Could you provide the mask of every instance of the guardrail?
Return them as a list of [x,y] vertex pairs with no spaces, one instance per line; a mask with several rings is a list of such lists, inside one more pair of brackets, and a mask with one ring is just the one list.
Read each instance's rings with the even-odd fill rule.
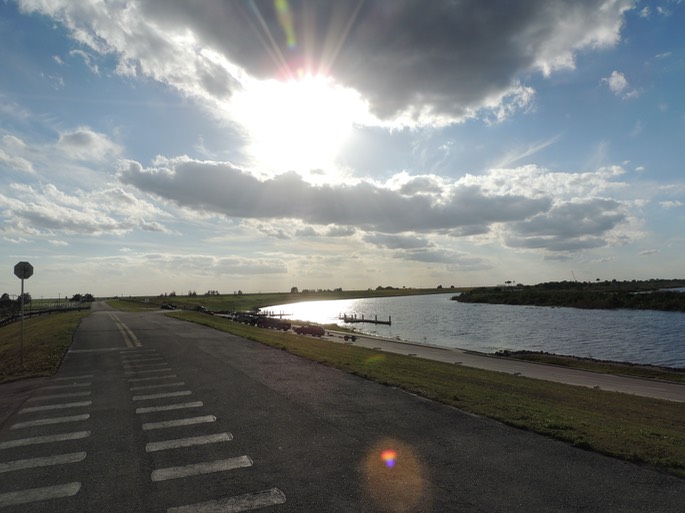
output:
[[[90,304],[86,305],[88,306],[82,305],[74,307],[68,307],[47,309],[35,310],[27,312],[24,312],[24,317],[27,318],[55,313],[70,311],[79,311],[83,310],[90,309]],[[17,313],[10,316],[0,320],[0,327],[3,327],[7,325],[20,320],[21,318],[21,313]]]

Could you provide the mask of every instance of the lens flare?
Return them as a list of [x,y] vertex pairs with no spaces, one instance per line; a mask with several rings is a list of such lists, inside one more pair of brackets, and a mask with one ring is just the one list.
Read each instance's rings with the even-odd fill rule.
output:
[[278,21],[285,34],[288,48],[294,48],[297,46],[297,42],[295,34],[293,15],[289,5],[288,0],[274,0],[274,5],[277,15]]
[[396,458],[397,460],[397,455],[396,451],[388,449],[381,453],[381,458],[385,463],[386,467],[391,468],[395,467]]
[[364,492],[369,501],[373,503],[375,508],[386,513],[412,513],[418,510],[425,511],[431,511],[432,500],[426,480],[426,471],[417,453],[410,445],[395,438],[384,438],[369,448],[363,463],[363,474]]

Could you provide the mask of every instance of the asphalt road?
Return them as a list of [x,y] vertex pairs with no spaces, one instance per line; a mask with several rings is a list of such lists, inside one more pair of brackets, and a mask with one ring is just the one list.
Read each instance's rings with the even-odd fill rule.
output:
[[244,339],[154,313],[139,314],[109,311],[101,306],[83,321],[56,377],[37,382],[25,402],[10,412],[0,431],[0,512],[235,512],[253,510],[264,512],[563,512],[680,513],[685,495],[685,481],[525,432],[347,374]]
[[[534,378],[603,390],[619,392],[685,403],[685,385],[654,380],[634,378],[600,373],[491,356],[470,351],[428,345],[403,342],[391,339],[355,334],[356,338],[354,345],[390,352],[462,365]],[[329,340],[342,343],[353,343],[343,339],[347,333],[332,331],[325,337]]]

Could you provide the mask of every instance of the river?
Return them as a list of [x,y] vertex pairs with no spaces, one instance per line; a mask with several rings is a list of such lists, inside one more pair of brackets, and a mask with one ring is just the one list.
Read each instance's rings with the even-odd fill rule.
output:
[[609,360],[685,368],[685,313],[644,310],[589,310],[581,309],[460,303],[451,299],[456,293],[345,300],[315,301],[273,306],[264,309],[272,312],[287,314],[287,318],[326,324],[331,323],[345,324],[337,318],[344,314],[387,321],[392,316],[392,326],[356,323],[350,326],[361,332],[421,343],[490,353],[500,350],[528,350]]

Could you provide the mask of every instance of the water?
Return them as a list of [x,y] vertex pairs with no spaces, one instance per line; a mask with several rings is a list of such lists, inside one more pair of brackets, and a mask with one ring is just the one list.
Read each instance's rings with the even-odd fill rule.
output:
[[685,368],[685,313],[636,310],[597,310],[460,303],[451,299],[455,293],[446,294],[346,300],[317,301],[273,306],[266,310],[288,314],[290,318],[319,323],[343,323],[337,319],[341,314],[363,316],[385,321],[392,315],[392,326],[357,323],[352,326],[360,332],[447,347],[466,349],[489,353],[504,349],[541,351],[583,357]]

